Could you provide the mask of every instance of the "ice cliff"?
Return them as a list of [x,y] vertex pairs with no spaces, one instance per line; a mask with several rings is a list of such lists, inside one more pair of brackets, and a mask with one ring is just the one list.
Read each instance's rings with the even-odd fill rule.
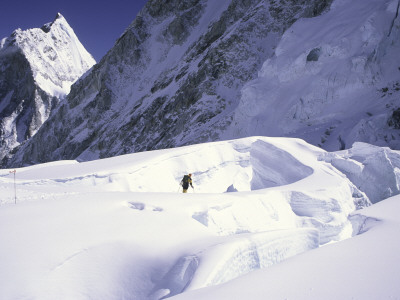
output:
[[235,112],[230,134],[237,136],[257,135],[280,136],[293,136],[302,138],[313,144],[328,150],[334,150],[350,148],[354,142],[362,142],[399,149],[400,145],[399,119],[400,73],[400,34],[399,1],[358,0],[354,1],[337,0],[333,2],[328,13],[314,18],[297,20],[284,34],[277,47],[273,56],[265,61],[257,78],[244,86],[239,106]]

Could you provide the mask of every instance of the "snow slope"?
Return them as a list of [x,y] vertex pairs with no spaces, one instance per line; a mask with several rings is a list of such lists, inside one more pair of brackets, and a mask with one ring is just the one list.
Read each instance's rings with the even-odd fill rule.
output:
[[[265,274],[253,271],[264,269],[268,272],[288,272],[291,262],[306,256],[307,262],[315,256],[317,265],[330,262],[322,252],[340,248],[343,243],[355,243],[367,247],[372,237],[359,237],[348,239],[374,225],[381,225],[366,233],[382,230],[395,241],[391,219],[384,228],[380,222],[370,222],[358,208],[369,206],[370,202],[367,195],[353,184],[345,174],[350,171],[360,179],[370,180],[370,188],[382,189],[381,184],[390,187],[391,182],[376,181],[371,171],[369,177],[363,177],[360,170],[381,158],[381,148],[359,143],[350,156],[348,152],[329,153],[297,139],[252,137],[244,139],[188,146],[180,148],[139,153],[88,162],[62,161],[16,169],[17,205],[15,201],[13,174],[8,170],[0,170],[0,294],[0,299],[157,299],[182,293],[184,298],[233,298],[231,280],[243,275],[239,281],[264,297],[270,292],[256,282]],[[193,174],[195,188],[187,194],[178,193],[180,179],[187,171]],[[399,152],[383,149],[391,160],[394,172],[398,170]],[[342,264],[359,267],[360,262],[350,252]],[[346,162],[344,166],[358,166],[339,169],[334,166],[333,159]],[[380,246],[387,250],[388,259],[398,257],[382,242]],[[366,277],[378,268],[377,264],[363,271]],[[223,284],[221,289],[207,289],[196,294],[198,289]],[[253,288],[246,280],[254,281],[257,286]],[[356,286],[352,288],[357,294],[362,287]],[[382,279],[380,289],[388,287]],[[329,245],[325,244],[343,240],[347,241]],[[395,276],[394,265],[389,270]],[[299,267],[298,274],[307,271]]]

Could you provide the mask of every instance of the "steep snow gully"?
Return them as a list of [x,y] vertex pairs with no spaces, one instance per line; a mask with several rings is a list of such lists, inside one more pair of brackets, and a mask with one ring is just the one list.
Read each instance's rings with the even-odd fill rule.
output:
[[[205,241],[188,247],[159,270],[162,275],[152,279],[152,287],[146,291],[149,299],[160,299],[198,288],[220,284],[256,269],[267,267],[295,255],[327,243],[343,240],[366,231],[372,220],[359,215],[354,211],[399,193],[400,152],[357,142],[349,151],[327,152],[298,139],[253,137],[241,139],[132,154],[90,162],[62,161],[18,169],[18,202],[58,199],[59,195],[78,194],[83,199],[94,193],[110,193],[117,198],[120,193],[127,193],[136,201],[127,201],[126,207],[139,213],[166,214],[176,214],[197,228],[202,226],[209,236]],[[1,205],[6,205],[13,202],[13,190],[9,170],[0,170]],[[195,189],[185,195],[177,194],[178,183],[185,172],[192,172]],[[46,185],[46,193],[42,192]]]

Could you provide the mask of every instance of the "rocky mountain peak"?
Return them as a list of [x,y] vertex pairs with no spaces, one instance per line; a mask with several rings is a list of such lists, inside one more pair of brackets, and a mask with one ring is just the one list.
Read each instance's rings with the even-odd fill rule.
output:
[[48,33],[50,31],[53,24],[57,22],[55,21],[61,22],[68,25],[69,26],[67,22],[64,17],[63,17],[61,13],[57,13],[57,14],[53,21],[49,23],[43,25],[41,28],[45,33]]
[[69,93],[71,85],[85,72],[95,64],[94,59],[85,49],[64,17],[59,12],[55,19],[41,27],[26,30],[16,29],[10,37],[2,39],[0,50],[0,101],[0,159],[7,155],[17,146],[33,136],[48,117],[57,104]]

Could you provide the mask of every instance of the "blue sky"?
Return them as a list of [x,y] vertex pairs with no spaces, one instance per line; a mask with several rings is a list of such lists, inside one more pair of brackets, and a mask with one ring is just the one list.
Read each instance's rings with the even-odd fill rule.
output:
[[53,21],[57,13],[60,12],[74,30],[79,39],[84,46],[93,56],[98,62],[114,44],[119,37],[131,22],[132,22],[139,11],[145,4],[148,0],[99,0],[95,1],[85,0],[66,0],[62,1],[56,0],[12,0],[10,1],[4,1],[0,6],[0,39],[7,37],[17,28],[25,29],[34,28],[39,28],[44,24]]

